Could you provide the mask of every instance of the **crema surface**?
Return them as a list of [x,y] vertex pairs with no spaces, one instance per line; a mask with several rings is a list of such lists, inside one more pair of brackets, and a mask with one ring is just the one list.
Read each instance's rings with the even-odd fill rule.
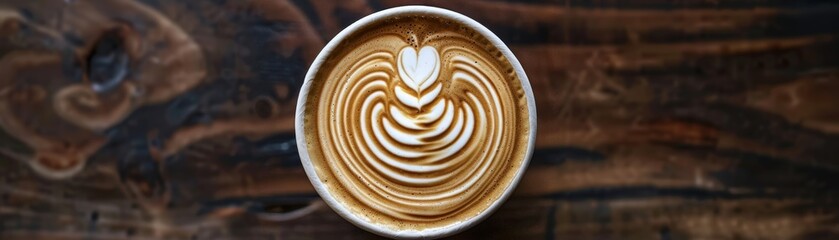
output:
[[483,36],[468,27],[435,16],[405,15],[374,23],[348,36],[328,56],[315,76],[306,104],[304,124],[309,155],[318,176],[333,196],[353,212],[376,223],[396,229],[423,229],[443,226],[473,217],[486,209],[500,197],[513,180],[525,157],[530,130],[526,97],[519,78],[506,57]]

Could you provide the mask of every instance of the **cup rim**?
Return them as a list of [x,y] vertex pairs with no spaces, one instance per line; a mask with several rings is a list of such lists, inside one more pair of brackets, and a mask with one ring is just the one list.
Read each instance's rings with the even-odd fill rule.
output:
[[[449,236],[458,233],[471,227],[482,221],[490,215],[509,198],[521,179],[528,166],[534,150],[536,136],[537,122],[535,100],[529,80],[520,63],[506,44],[497,36],[486,27],[474,20],[462,14],[442,8],[418,5],[408,5],[382,10],[364,17],[348,26],[331,39],[319,53],[307,71],[298,98],[295,114],[295,135],[298,151],[306,174],[319,196],[326,202],[328,206],[349,222],[356,226],[381,236],[395,238],[436,238]],[[382,224],[377,224],[359,215],[354,214],[351,209],[338,201],[321,181],[309,156],[304,126],[304,113],[306,109],[306,102],[315,77],[321,66],[341,42],[359,29],[369,25],[378,20],[406,14],[426,14],[445,18],[470,27],[488,39],[508,60],[519,78],[526,97],[530,126],[525,155],[521,165],[509,183],[496,201],[492,202],[485,210],[470,218],[444,226],[420,230],[402,229],[394,229]]]

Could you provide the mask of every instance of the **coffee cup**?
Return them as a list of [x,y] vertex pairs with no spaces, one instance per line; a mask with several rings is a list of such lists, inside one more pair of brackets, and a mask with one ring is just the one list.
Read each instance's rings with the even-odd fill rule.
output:
[[492,32],[474,20],[453,11],[428,6],[403,6],[376,12],[357,21],[336,35],[319,54],[307,73],[298,98],[295,120],[296,139],[303,166],[316,191],[331,208],[354,225],[382,236],[397,238],[437,238],[451,235],[473,226],[487,217],[508,198],[523,175],[533,151],[536,131],[536,110],[533,94],[525,72],[509,48]]

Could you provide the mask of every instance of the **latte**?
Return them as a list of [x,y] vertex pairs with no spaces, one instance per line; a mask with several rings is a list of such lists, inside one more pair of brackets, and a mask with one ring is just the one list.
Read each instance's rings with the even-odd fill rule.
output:
[[446,16],[419,12],[407,12],[391,15],[369,22],[333,40],[331,51],[323,51],[308,76],[298,106],[298,131],[304,163],[320,193],[335,199],[330,205],[341,213],[386,229],[419,231],[445,227],[481,216],[513,189],[529,157],[535,123],[530,90],[513,60],[489,38],[469,25]]

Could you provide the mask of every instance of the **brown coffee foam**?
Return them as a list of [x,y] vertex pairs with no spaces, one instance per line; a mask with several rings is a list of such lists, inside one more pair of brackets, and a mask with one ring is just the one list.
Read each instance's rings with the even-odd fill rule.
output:
[[[473,217],[484,211],[501,196],[514,178],[525,157],[529,132],[527,102],[520,81],[513,68],[503,54],[483,36],[466,26],[436,17],[403,15],[373,23],[346,37],[327,58],[316,75],[308,97],[304,121],[309,156],[319,177],[332,195],[354,213],[366,217],[371,221],[396,229],[423,229],[441,227]],[[386,85],[368,88],[371,92],[384,93],[377,102],[404,112],[423,113],[429,111],[412,109],[395,100],[392,89],[397,85],[403,86],[396,71],[399,51],[409,45],[417,49],[428,45],[437,48],[442,61],[437,84],[442,84],[441,97],[428,105],[449,99],[457,106],[490,106],[497,101],[501,106],[498,110],[487,109],[488,113],[500,115],[503,120],[491,117],[476,130],[479,137],[470,140],[464,154],[441,160],[452,164],[438,171],[419,173],[395,170],[399,174],[419,179],[451,176],[438,184],[414,184],[387,177],[376,170],[375,164],[384,165],[380,159],[367,157],[363,153],[371,147],[357,141],[359,134],[378,126],[360,124],[363,102],[370,92],[343,93],[372,72],[380,72]],[[498,99],[477,99],[467,93],[480,92],[479,87],[452,80],[453,72],[475,67],[489,80],[490,86],[498,92]],[[462,193],[433,200],[422,200],[423,197],[445,195],[471,180],[478,183]],[[399,159],[403,164],[423,164],[423,158],[415,159]],[[476,175],[474,168],[487,166],[486,174]],[[402,146],[409,150],[426,151],[420,146]],[[472,63],[463,62],[458,56],[468,56]],[[371,68],[370,72],[358,72],[363,65]],[[496,153],[497,157],[481,158],[486,153]],[[409,133],[419,133],[410,129],[400,128]],[[335,113],[335,109],[342,109],[341,113]],[[429,138],[430,143],[439,139]]]

